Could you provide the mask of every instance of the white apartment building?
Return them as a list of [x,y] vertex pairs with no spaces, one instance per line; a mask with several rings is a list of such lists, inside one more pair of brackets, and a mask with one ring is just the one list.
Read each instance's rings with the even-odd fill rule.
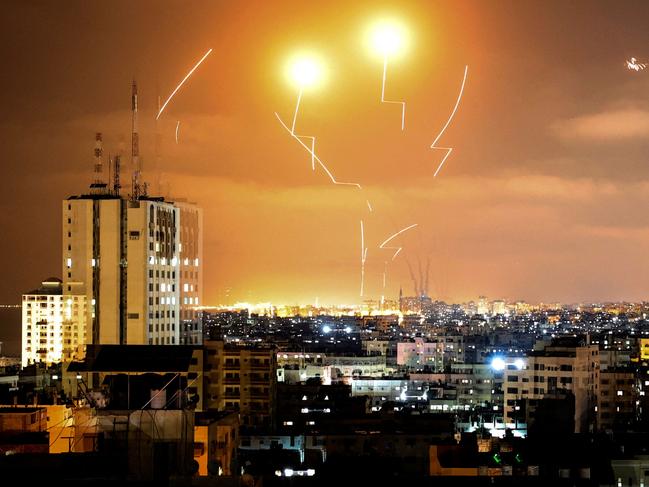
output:
[[61,279],[49,278],[42,282],[42,287],[26,293],[22,296],[22,356],[21,361],[23,367],[33,363],[42,362],[48,365],[80,358],[83,354],[83,348],[85,344],[86,330],[87,303],[85,295],[63,295]]
[[417,337],[408,342],[401,342],[397,343],[397,365],[402,365],[411,369],[420,370],[427,368],[437,371],[442,370],[446,364],[461,363],[464,361],[464,337],[460,335],[456,336],[439,336],[426,340],[421,337]]

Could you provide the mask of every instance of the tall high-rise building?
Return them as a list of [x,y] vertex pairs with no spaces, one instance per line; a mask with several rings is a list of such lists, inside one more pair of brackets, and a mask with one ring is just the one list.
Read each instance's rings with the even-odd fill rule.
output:
[[42,362],[50,364],[82,357],[85,342],[87,304],[85,295],[63,295],[61,279],[56,278],[50,278],[43,281],[40,288],[25,293],[22,298],[22,367],[33,363]]
[[63,295],[84,295],[87,301],[85,344],[159,344],[202,343],[202,332],[197,307],[202,301],[202,210],[194,204],[183,202],[176,203],[148,195],[147,184],[142,182],[137,123],[137,88],[134,81],[132,89],[133,122],[132,126],[131,195],[121,195],[120,171],[121,163],[119,155],[111,163],[110,185],[105,182],[103,175],[103,151],[101,133],[96,136],[94,175],[88,194],[70,197],[63,202],[62,257]]
[[180,211],[179,277],[180,327],[180,343],[187,344],[201,344],[203,339],[202,324],[202,316],[198,308],[203,302],[203,278],[202,265],[203,254],[202,241],[203,211],[196,204],[183,201],[175,201],[174,204]]
[[172,203],[142,196],[137,200],[127,199],[117,194],[90,194],[71,197],[63,202],[63,295],[85,295],[88,303],[86,343],[103,344],[180,344],[179,309],[179,210]]

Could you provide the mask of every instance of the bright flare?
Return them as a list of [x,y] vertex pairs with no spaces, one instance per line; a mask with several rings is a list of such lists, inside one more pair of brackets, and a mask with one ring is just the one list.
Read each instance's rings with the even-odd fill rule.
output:
[[635,58],[633,56],[631,59],[626,61],[627,68],[630,70],[633,70],[637,72],[643,70],[647,67],[646,63],[637,62],[639,61]]
[[314,87],[323,81],[324,75],[322,64],[318,59],[312,56],[302,56],[292,59],[289,63],[287,73],[290,80],[293,84],[297,86],[300,90],[313,87]]
[[369,39],[371,48],[383,58],[383,69],[381,93],[381,102],[402,105],[401,130],[403,131],[405,127],[405,111],[406,105],[404,101],[388,100],[385,97],[388,60],[389,58],[401,53],[405,47],[405,30],[402,25],[391,21],[384,21],[374,24],[369,31]]
[[394,56],[400,54],[405,50],[407,38],[405,28],[398,22],[385,20],[378,22],[371,27],[369,36],[371,45],[374,51],[383,57]]

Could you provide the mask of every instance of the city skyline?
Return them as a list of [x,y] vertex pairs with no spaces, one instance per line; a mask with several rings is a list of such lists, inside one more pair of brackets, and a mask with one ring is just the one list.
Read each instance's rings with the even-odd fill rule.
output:
[[[205,208],[205,303],[216,304],[241,301],[356,303],[382,295],[382,272],[393,251],[377,248],[387,236],[416,221],[418,228],[398,241],[404,250],[389,267],[385,295],[413,294],[408,267],[430,266],[430,296],[458,303],[482,295],[515,300],[559,302],[641,300],[647,296],[645,247],[648,239],[643,209],[647,170],[643,160],[649,123],[649,77],[626,69],[625,60],[635,55],[642,59],[649,36],[638,13],[647,9],[641,2],[612,6],[558,3],[559,9],[524,1],[493,6],[472,2],[427,7],[421,2],[377,10],[367,3],[343,6],[345,16],[335,15],[333,6],[252,3],[243,8],[197,3],[192,10],[171,4],[163,13],[154,3],[123,4],[114,11],[102,5],[83,5],[66,13],[39,2],[10,6],[3,30],[3,57],[12,61],[2,92],[8,116],[0,136],[7,168],[0,192],[1,219],[9,279],[0,284],[0,303],[17,303],[21,294],[48,277],[60,274],[60,201],[68,195],[82,193],[92,178],[94,132],[104,133],[106,153],[116,153],[129,139],[129,89],[134,75],[140,86],[140,137],[145,179],[152,183],[152,192],[185,196]],[[276,111],[287,120],[294,109],[295,93],[282,77],[285,60],[304,46],[320,54],[327,68],[327,83],[302,98],[298,128],[317,135],[319,154],[340,180],[361,181],[376,211],[364,223],[368,248],[364,298],[359,297],[358,224],[365,201],[353,190],[331,185],[323,173],[311,171],[310,155],[288,138],[272,113]],[[399,107],[379,103],[381,65],[367,53],[361,38],[369,22],[386,13],[397,16],[412,32],[407,52],[389,66],[387,98],[407,101],[405,131],[399,131]],[[158,167],[154,148],[157,95],[164,100],[184,74],[209,47],[215,50],[160,117],[161,157]],[[443,154],[429,148],[453,107],[465,65],[470,69],[462,105],[441,144],[455,148],[437,179],[432,176]],[[264,18],[271,8],[283,12],[272,26]],[[74,41],[81,34],[92,40],[85,45]],[[6,22],[20,16],[30,22]],[[581,38],[586,29],[598,35]],[[53,41],[46,54],[40,46]]]

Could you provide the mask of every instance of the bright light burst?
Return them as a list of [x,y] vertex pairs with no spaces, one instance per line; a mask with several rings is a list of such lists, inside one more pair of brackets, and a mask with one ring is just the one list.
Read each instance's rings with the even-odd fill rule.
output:
[[370,27],[368,37],[371,48],[379,55],[383,58],[388,57],[393,57],[403,53],[407,47],[407,32],[404,25],[394,20],[382,20],[377,22]]
[[405,126],[405,111],[406,105],[404,101],[389,100],[385,99],[385,89],[388,63],[388,59],[402,53],[405,50],[407,37],[405,28],[399,22],[383,20],[374,24],[369,30],[368,38],[371,49],[383,58],[383,70],[381,94],[381,103],[400,104],[402,106],[401,129],[404,130]]
[[304,54],[300,54],[290,59],[287,65],[286,73],[288,78],[291,83],[301,90],[316,87],[324,81],[324,65],[316,56]]
[[637,72],[638,72],[647,68],[647,63],[643,63],[639,62],[638,61],[635,57],[633,57],[626,61],[626,65],[629,70],[633,70]]
[[[287,65],[286,73],[290,82],[298,87],[298,91],[297,100],[292,123],[290,127],[283,121],[276,111],[275,116],[281,124],[289,133],[294,138],[308,151],[311,156],[312,170],[315,171],[316,161],[334,184],[353,186],[362,189],[361,184],[350,182],[344,182],[338,181],[327,167],[315,153],[315,144],[316,140],[315,136],[295,134],[295,128],[304,88],[308,88],[313,87],[320,83],[324,77],[323,63],[315,56],[311,55],[299,55],[292,58]],[[302,139],[306,139],[310,141],[310,146],[304,143]]]

